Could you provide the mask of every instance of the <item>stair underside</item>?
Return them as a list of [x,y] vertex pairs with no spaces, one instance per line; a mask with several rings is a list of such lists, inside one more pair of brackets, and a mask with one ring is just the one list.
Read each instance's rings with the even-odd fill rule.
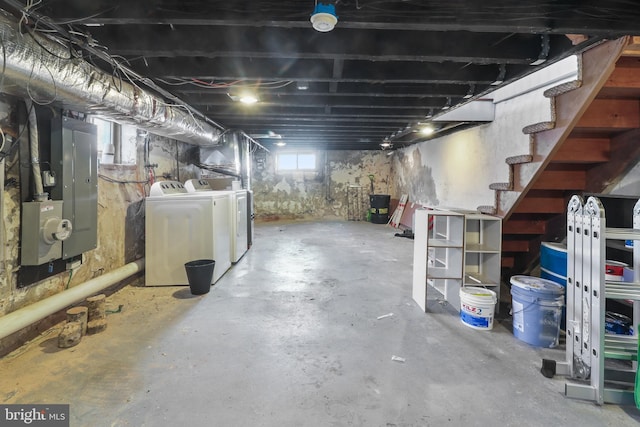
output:
[[[545,91],[545,95],[551,98],[552,120],[527,126],[522,130],[532,138],[531,153],[507,158],[510,169],[509,182],[491,183],[490,188],[496,191],[496,207],[483,206],[483,211],[503,217],[503,254],[502,267],[510,269],[521,268],[539,252],[540,240],[553,231],[548,225],[551,219],[564,216],[568,196],[572,193],[579,193],[589,189],[589,170],[610,160],[614,148],[610,137],[611,129],[627,132],[635,126],[640,128],[640,103],[638,99],[629,100],[601,99],[596,97],[603,88],[611,93],[607,83],[613,73],[615,63],[622,51],[625,41],[619,40],[598,47],[584,53],[579,68],[581,74],[577,80]],[[636,90],[640,99],[640,82]],[[559,222],[554,219],[552,229]],[[623,79],[618,73],[618,80]]]

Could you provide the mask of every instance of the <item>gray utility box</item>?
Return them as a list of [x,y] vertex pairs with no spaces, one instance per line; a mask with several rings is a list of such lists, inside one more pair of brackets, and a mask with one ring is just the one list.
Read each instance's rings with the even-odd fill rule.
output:
[[55,117],[52,121],[51,156],[51,166],[57,178],[55,186],[50,189],[51,198],[64,201],[62,217],[70,220],[73,226],[73,234],[62,244],[62,258],[67,259],[95,249],[97,244],[97,127],[89,123],[64,117]]
[[71,225],[69,221],[62,218],[63,206],[63,201],[45,201],[41,202],[26,202],[22,204],[22,236],[21,265],[41,265],[61,258],[62,250],[62,241],[68,238],[71,234]]

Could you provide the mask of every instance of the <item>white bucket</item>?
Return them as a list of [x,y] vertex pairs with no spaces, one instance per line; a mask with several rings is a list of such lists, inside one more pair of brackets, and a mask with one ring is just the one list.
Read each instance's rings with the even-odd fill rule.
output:
[[461,321],[466,325],[474,329],[483,330],[491,330],[493,326],[494,313],[497,300],[496,292],[488,289],[477,287],[462,287],[459,292],[461,305],[460,316]]

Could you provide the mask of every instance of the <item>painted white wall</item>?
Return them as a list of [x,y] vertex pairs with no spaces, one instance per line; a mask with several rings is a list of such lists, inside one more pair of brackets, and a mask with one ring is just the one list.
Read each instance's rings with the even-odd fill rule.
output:
[[[411,201],[433,206],[443,206],[475,210],[480,205],[494,205],[495,192],[489,189],[490,183],[509,182],[509,166],[504,162],[507,157],[530,154],[530,138],[521,131],[525,126],[554,120],[550,100],[543,95],[544,90],[574,78],[577,70],[577,62],[575,58],[558,65],[555,74],[548,69],[541,70],[545,75],[536,77],[536,73],[510,85],[495,92],[495,119],[490,123],[400,149],[393,164],[398,177],[398,193],[408,193]],[[416,178],[423,178],[422,186],[429,187],[429,192],[415,186]],[[430,172],[430,176],[425,178],[424,172]],[[416,177],[416,171],[423,176]]]
[[[529,137],[521,131],[525,126],[551,119],[550,100],[542,96],[543,88],[533,92],[496,104],[496,117],[493,122],[414,145],[401,150],[405,156],[415,159],[414,150],[419,150],[421,164],[414,166],[430,168],[437,198],[426,199],[419,191],[409,194],[410,200],[428,205],[456,207],[475,210],[479,205],[494,205],[494,191],[489,189],[490,183],[509,182],[509,167],[505,162],[506,157],[530,154]],[[407,181],[403,176],[411,173],[398,164],[400,184]],[[400,193],[407,192],[401,185]]]
[[579,76],[580,59],[577,55],[573,55],[526,76],[510,84],[495,90],[488,96],[498,103],[531,91],[552,86],[556,86],[565,82],[574,80]]

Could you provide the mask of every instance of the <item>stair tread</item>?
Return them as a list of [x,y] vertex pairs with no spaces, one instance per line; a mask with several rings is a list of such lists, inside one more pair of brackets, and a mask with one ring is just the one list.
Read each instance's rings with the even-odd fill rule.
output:
[[543,95],[548,98],[555,97],[565,93],[569,92],[578,88],[582,86],[582,80],[579,79],[561,84],[548,89],[543,92]]
[[516,155],[518,156],[513,156],[505,158],[505,162],[510,165],[526,163],[530,163],[533,159],[533,155]]
[[477,210],[481,213],[493,215],[497,212],[495,206],[487,205],[477,206]]
[[523,133],[528,135],[531,134],[536,133],[555,128],[555,121],[547,121],[543,122],[540,122],[525,126],[522,130]]
[[508,191],[513,189],[513,184],[508,182],[500,182],[496,183],[493,183],[488,186],[492,190],[497,190]]

